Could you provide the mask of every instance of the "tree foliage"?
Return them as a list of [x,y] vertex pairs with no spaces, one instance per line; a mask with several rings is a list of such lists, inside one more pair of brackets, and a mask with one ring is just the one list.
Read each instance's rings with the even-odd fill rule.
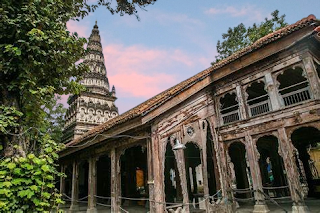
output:
[[287,25],[285,21],[285,15],[278,16],[280,11],[276,10],[271,13],[271,18],[265,18],[265,20],[259,24],[254,23],[253,26],[247,28],[242,23],[237,26],[233,28],[228,29],[227,33],[222,34],[223,41],[218,40],[217,45],[217,50],[218,54],[215,58],[217,59],[211,64],[213,64],[221,60],[246,47],[247,46],[252,44],[259,39]]
[[110,0],[97,0],[93,1],[79,0],[75,0],[74,3],[75,4],[75,8],[77,8],[77,16],[79,17],[83,17],[87,15],[91,12],[96,10],[99,7],[104,7],[111,12],[111,14],[119,13],[121,16],[125,14],[131,15],[135,15],[139,20],[138,14],[138,12],[137,8],[139,8],[143,10],[145,10],[144,8],[149,5],[153,4],[157,1],[155,0],[118,0],[114,1]]
[[59,204],[63,203],[61,196],[55,186],[55,180],[62,175],[56,170],[54,162],[57,160],[58,156],[55,152],[59,150],[60,146],[55,141],[51,140],[49,134],[46,134],[37,141],[38,151],[36,154],[31,153],[24,157],[17,157],[7,158],[0,163],[0,212],[14,212],[18,213],[31,212],[49,212],[53,209],[58,209]]
[[[28,133],[18,137],[6,134],[1,134],[0,137],[6,147],[6,155],[10,156],[14,155],[12,145],[20,145],[19,154],[25,157],[27,152],[32,151],[32,136],[38,134],[37,131],[46,132],[47,122],[45,119],[46,115],[46,109],[56,94],[76,92],[79,88],[76,82],[79,76],[88,69],[83,64],[75,65],[75,62],[81,59],[85,52],[83,48],[86,40],[68,32],[66,26],[66,21],[77,15],[75,10],[69,9],[69,5],[60,0],[44,0],[22,1],[10,0],[2,3],[2,7],[0,10],[1,19],[0,26],[0,63],[0,105],[22,112],[17,122],[20,126],[12,128],[7,128],[7,132],[11,132],[16,134],[20,134],[28,128],[33,127]],[[75,80],[70,81],[71,76],[76,76]]]
[[56,207],[61,201],[59,194],[54,189],[55,176],[63,175],[57,171],[55,163],[58,157],[56,153],[62,148],[58,143],[61,137],[61,127],[64,110],[62,105],[58,105],[55,98],[57,94],[79,93],[83,88],[78,83],[82,76],[89,68],[82,64],[76,64],[85,54],[84,46],[86,39],[78,37],[77,33],[69,33],[66,26],[67,21],[82,18],[99,7],[105,7],[112,13],[127,14],[137,16],[137,8],[143,8],[156,0],[118,0],[114,3],[110,0],[98,0],[94,1],[80,0],[7,0],[1,2],[0,13],[0,153],[1,160],[0,167],[0,212],[49,212],[51,208]]

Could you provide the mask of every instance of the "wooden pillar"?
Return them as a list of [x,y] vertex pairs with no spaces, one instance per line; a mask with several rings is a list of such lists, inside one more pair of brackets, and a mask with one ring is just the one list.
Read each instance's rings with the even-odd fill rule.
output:
[[77,161],[75,160],[73,163],[72,181],[72,185],[71,200],[71,205],[69,211],[70,212],[75,212],[79,211],[78,199],[79,193],[79,185],[78,181],[79,173],[79,166]]
[[231,180],[229,176],[227,175],[228,173],[227,159],[225,151],[223,142],[219,140],[219,138],[218,133],[214,127],[214,122],[216,117],[212,116],[208,118],[208,120],[209,126],[211,130],[212,137],[214,141],[214,148],[216,156],[215,157],[217,161],[216,161],[219,173],[216,178],[219,178],[220,182],[219,186],[220,186],[222,194],[223,197],[227,197],[230,198],[228,194],[228,190],[227,190],[231,184]]
[[293,151],[293,146],[288,139],[288,137],[285,128],[279,128],[278,131],[279,139],[279,143],[281,150],[285,168],[287,174],[287,178],[289,186],[291,197],[293,201],[292,212],[308,212],[308,210],[307,206],[305,206],[302,193],[302,188],[300,183],[298,170],[295,161],[295,157]]
[[238,102],[239,107],[240,117],[242,120],[247,118],[246,108],[244,98],[242,90],[241,85],[237,85],[236,87],[236,91]]
[[[60,179],[60,193],[63,197],[63,194],[65,194],[65,177],[61,176]],[[65,173],[66,165],[62,164],[61,165],[61,170],[60,172],[64,174]]]
[[251,136],[247,133],[245,137],[246,143],[246,149],[247,155],[249,162],[250,169],[252,180],[253,185],[253,189],[255,190],[254,194],[256,202],[254,208],[253,212],[269,212],[268,206],[266,205],[264,196],[262,193],[263,191],[262,186],[262,182],[260,170],[258,161],[259,159],[258,154],[259,154],[255,144],[254,143]]
[[[184,150],[179,149],[181,150],[176,150],[174,151],[175,159],[177,164],[180,180],[183,198],[183,204],[189,203],[188,187],[187,182],[187,171],[189,174],[189,170],[186,170],[186,163],[185,161]],[[189,212],[189,205],[184,205],[184,212]],[[181,141],[182,141],[180,135],[176,135],[175,137]]]
[[[216,169],[214,168],[208,168],[208,164],[207,147],[207,141],[206,134],[203,134],[202,132],[202,150],[200,150],[201,157],[202,171],[203,181],[204,191],[204,195],[209,195],[209,191],[208,174],[208,169]],[[205,197],[206,200],[205,203],[206,207],[206,211],[209,211],[209,199],[206,199],[208,197]],[[205,133],[207,133],[206,130]]]
[[277,110],[281,108],[281,103],[279,98],[279,94],[277,90],[277,87],[272,77],[271,73],[266,73],[264,77],[265,79],[265,89],[267,90],[271,105],[271,107],[273,111]]
[[111,151],[111,211],[112,213],[116,213],[120,212],[119,204],[119,195],[120,193],[118,176],[119,170],[119,159],[117,159],[116,151],[114,147]]
[[310,84],[311,94],[311,96],[315,99],[320,99],[320,84],[319,79],[317,75],[316,68],[315,69],[314,63],[312,57],[308,54],[303,60],[303,62],[305,69],[306,74]]
[[154,199],[154,184],[153,177],[154,179],[153,172],[153,157],[152,150],[151,139],[147,139],[147,151],[148,175],[148,179],[149,195],[149,203],[150,213],[155,213],[155,209],[154,208],[155,206],[153,201]]
[[88,204],[87,213],[97,213],[96,204],[96,197],[95,197],[97,193],[97,185],[96,166],[96,158],[94,157],[90,157],[89,159],[89,163],[88,182]]
[[159,137],[156,131],[152,131],[152,136],[151,140],[153,157],[153,163],[154,183],[154,202],[155,200],[154,206],[155,212],[160,213],[164,212],[165,208],[164,209],[165,205],[164,195],[163,184],[164,184],[163,177],[163,172],[162,165],[163,165],[162,161],[164,160],[161,156],[162,154]]

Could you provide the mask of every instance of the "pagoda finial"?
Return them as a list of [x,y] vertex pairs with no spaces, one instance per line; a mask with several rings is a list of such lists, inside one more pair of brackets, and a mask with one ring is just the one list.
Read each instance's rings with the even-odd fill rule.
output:
[[114,98],[116,94],[115,86],[113,84],[112,88],[112,92],[111,93]]
[[95,22],[95,25],[97,25],[97,19]]

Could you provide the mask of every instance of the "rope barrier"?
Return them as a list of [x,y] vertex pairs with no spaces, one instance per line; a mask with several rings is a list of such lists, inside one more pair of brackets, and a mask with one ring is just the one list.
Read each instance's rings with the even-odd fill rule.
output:
[[234,197],[234,200],[239,201],[254,201],[255,200],[254,197],[248,198],[238,198]]
[[289,186],[280,186],[278,187],[261,187],[264,189],[268,189],[266,190],[271,189],[280,189],[289,188]]
[[231,189],[231,191],[238,192],[244,191],[249,192],[254,191],[254,189],[252,188],[245,188],[243,189]]
[[[186,203],[167,202],[163,202],[147,199],[149,198],[135,198],[123,197],[119,197],[119,198],[124,200],[143,201],[147,201],[158,204],[167,205],[173,205],[171,206],[167,206],[170,208],[175,208],[175,206],[181,206],[194,205],[192,206],[198,205],[207,200],[210,199],[214,200],[214,198],[218,196],[221,192],[221,189],[220,189],[213,195],[204,195],[203,197],[204,199],[198,202]],[[63,196],[67,198],[68,201],[74,201],[80,203],[88,203],[88,201],[83,201],[83,200],[88,198],[88,196],[86,196],[77,200],[72,200],[72,198],[65,194],[62,194]],[[111,197],[106,197],[95,195],[96,198],[105,199],[111,199]],[[104,204],[96,202],[98,203],[95,204],[107,207],[111,207],[111,205]],[[121,210],[127,213],[129,211],[127,211],[119,206]]]
[[290,196],[286,196],[284,197],[274,197],[271,199],[277,200],[281,200],[290,199],[290,203],[291,201],[292,203],[291,198]]
[[120,210],[125,211],[123,212],[128,213],[130,212],[124,209],[120,206],[119,205]]
[[111,207],[113,206],[101,203],[96,203],[97,205],[107,207]]
[[127,200],[140,201],[147,201],[150,199],[146,198],[133,198],[123,197],[119,197],[120,199]]
[[253,190],[239,191],[235,191],[236,194],[246,194],[251,192],[255,192],[255,190],[251,189]]
[[100,199],[111,199],[111,197],[106,197],[95,195],[93,196]]
[[84,200],[88,198],[88,196],[86,196],[77,200],[80,201]]
[[264,195],[264,197],[268,199],[273,203],[283,210],[285,211],[285,213],[289,212],[288,211],[280,205],[272,198],[267,194],[262,191],[258,189],[257,191],[263,195]]
[[73,199],[64,193],[62,195],[69,199]]
[[102,206],[107,207],[111,207],[113,206],[105,204],[99,203],[97,202],[96,204]]

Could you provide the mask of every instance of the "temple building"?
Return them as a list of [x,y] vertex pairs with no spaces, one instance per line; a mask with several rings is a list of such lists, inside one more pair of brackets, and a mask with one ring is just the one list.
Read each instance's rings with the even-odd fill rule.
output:
[[116,95],[115,87],[113,86],[110,92],[109,82],[107,77],[107,73],[104,61],[103,51],[97,23],[96,23],[92,30],[87,47],[87,53],[83,61],[90,69],[90,71],[84,75],[80,83],[86,87],[86,91],[82,92],[78,95],[71,95],[68,100],[69,107],[66,113],[63,140],[65,144],[77,138],[86,132],[102,123],[106,122],[112,118],[118,116],[118,109],[115,105]]
[[[294,212],[307,212],[319,209],[320,183],[319,171],[320,133],[320,21],[312,15],[272,33],[182,82],[168,89],[128,111],[107,121],[99,119],[102,123],[66,144],[66,148],[59,153],[61,170],[68,176],[60,178],[60,190],[67,203],[70,212],[84,211],[91,212],[149,212],[154,213],[173,212],[178,213],[201,212],[267,212],[284,209]],[[88,112],[92,95],[86,94],[71,99],[75,111],[81,107],[81,99],[85,99],[84,112]],[[82,126],[77,124],[82,110],[74,114],[75,128],[81,131]],[[108,93],[107,86],[101,86],[99,91],[93,90],[95,95],[105,88]],[[112,103],[113,94],[109,92],[108,100]],[[86,62],[94,62],[89,55]],[[95,58],[103,55],[90,53]],[[97,31],[96,25],[91,40]],[[95,45],[99,53],[101,46]],[[96,39],[92,44],[99,44]]]

